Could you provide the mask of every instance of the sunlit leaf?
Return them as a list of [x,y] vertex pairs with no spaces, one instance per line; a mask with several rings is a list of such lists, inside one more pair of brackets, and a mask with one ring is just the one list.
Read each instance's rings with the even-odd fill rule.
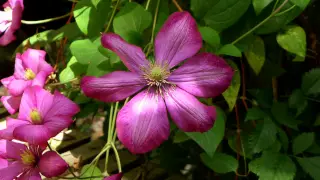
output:
[[208,167],[214,171],[218,173],[225,173],[232,172],[236,172],[238,167],[238,163],[237,159],[229,155],[223,153],[217,152],[212,156],[214,157],[211,157],[208,155],[204,153],[200,154],[201,159],[204,164]]
[[278,33],[277,37],[277,41],[280,46],[284,49],[301,57],[305,57],[306,55],[306,35],[304,29],[298,26],[289,26],[285,28],[285,32],[283,33]]
[[248,48],[244,53],[250,66],[256,74],[259,74],[264,64],[266,59],[264,42],[263,41],[260,37],[256,36],[253,42],[252,41]]
[[223,46],[218,50],[217,54],[226,55],[237,57],[241,57],[242,55],[240,50],[235,46],[231,44],[227,44]]
[[228,88],[228,89],[223,92],[223,94],[222,94],[229,106],[229,111],[232,111],[235,105],[238,98],[238,94],[240,89],[241,83],[240,76],[240,72],[237,66],[233,61],[229,60],[227,60],[228,64],[235,70],[233,78],[231,84]]

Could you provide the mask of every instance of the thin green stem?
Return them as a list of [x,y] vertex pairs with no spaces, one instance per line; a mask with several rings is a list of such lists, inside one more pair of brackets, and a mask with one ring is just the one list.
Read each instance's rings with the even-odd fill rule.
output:
[[112,142],[111,145],[113,149],[116,159],[118,167],[119,173],[123,172],[122,171],[120,159],[118,152],[114,144]]
[[231,43],[231,44],[235,44],[241,40],[245,37],[250,34],[258,28],[265,23],[275,15],[284,7],[286,3],[288,3],[289,0],[285,0],[277,9],[272,12],[269,16],[254,27],[241,36]]
[[61,16],[47,19],[41,20],[31,21],[25,20],[21,20],[21,23],[31,25],[37,24],[41,24],[51,22],[53,21],[62,19],[70,16],[70,12],[66,14]]
[[150,3],[151,0],[148,0],[146,5],[145,9],[148,10]]
[[118,6],[120,1],[121,0],[117,0],[116,4],[114,8],[110,19],[108,23],[107,27],[104,32],[106,32],[104,33],[108,32],[114,17]]
[[108,132],[107,143],[111,143],[110,142],[112,138],[112,133],[111,129],[112,123],[114,105],[112,102],[109,114]]
[[113,136],[115,129],[116,118],[118,111],[119,102],[116,102],[115,108],[113,114],[112,122],[111,126],[111,130],[110,134],[111,132],[111,137],[110,142],[113,138]]
[[158,0],[157,3],[157,4],[156,8],[153,22],[152,31],[151,37],[150,44],[147,51],[146,56],[147,58],[149,53],[150,53],[152,46],[154,42],[154,40],[155,28],[158,15],[159,8],[160,2],[160,0]]
[[274,11],[275,10],[277,5],[278,5],[279,1],[280,0],[277,0],[276,3],[275,3],[272,11]]
[[296,5],[294,5],[289,8],[283,11],[276,14],[275,16],[280,16],[290,11],[296,7]]

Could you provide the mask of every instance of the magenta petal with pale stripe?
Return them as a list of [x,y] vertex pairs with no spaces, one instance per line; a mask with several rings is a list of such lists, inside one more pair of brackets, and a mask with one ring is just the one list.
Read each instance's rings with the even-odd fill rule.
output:
[[15,119],[8,117],[6,120],[6,128],[1,130],[0,131],[0,139],[5,139],[10,140],[14,139],[13,134],[14,129],[17,127],[24,125],[31,124],[31,122],[24,120]]
[[14,135],[15,139],[33,144],[42,145],[47,143],[47,142],[51,137],[50,131],[48,130],[46,126],[42,125],[21,125],[23,126],[16,127],[13,132],[13,137]]
[[180,67],[177,70],[173,71],[168,80],[172,82],[191,94],[201,97],[214,97],[219,95],[225,91],[231,83],[232,79],[234,73],[232,68],[220,57],[209,53],[203,53],[195,56],[189,59]]
[[145,153],[154,149],[160,145],[164,141],[168,139],[170,131],[169,123],[166,110],[165,104],[162,98],[154,93],[150,92],[148,94],[146,90],[134,96],[119,112],[116,122],[116,128],[118,137],[121,142],[128,148],[130,152],[136,154],[140,154]]
[[19,176],[17,180],[41,180],[41,177],[39,171],[36,169],[32,169],[31,171],[25,172]]
[[27,146],[21,143],[17,143],[12,141],[4,140],[0,140],[0,157],[9,159],[14,160],[20,160],[21,158],[21,152],[25,151],[27,148]]
[[32,84],[32,82],[31,81],[27,81],[18,79],[15,79],[11,81],[8,86],[9,93],[14,96],[18,96],[22,95],[22,94],[26,88]]
[[119,35],[112,33],[107,33],[102,35],[101,39],[101,43],[105,48],[109,49],[114,52],[119,56],[122,61],[130,71],[141,74],[142,72],[141,67],[148,67],[149,63],[146,59],[145,55],[140,47],[130,44],[123,40]]
[[38,164],[41,174],[49,178],[61,175],[62,174],[68,169],[68,165],[56,152],[52,151],[47,151],[49,152],[44,153],[40,159]]
[[5,88],[8,88],[9,83],[14,79],[14,76],[9,76],[9,77],[1,79],[1,82]]
[[9,163],[9,164],[7,168],[0,169],[0,179],[3,180],[14,180],[22,171],[23,173],[23,168],[25,167],[22,163],[15,161],[17,162]]
[[198,30],[196,22],[191,15],[187,12],[176,12],[169,16],[169,17],[161,29],[156,37],[155,42],[155,57],[158,64],[168,63],[170,68],[174,67],[184,60],[194,55],[199,51],[202,46],[202,38],[200,33]]
[[21,100],[21,96],[16,96],[18,97],[12,96],[2,96],[1,98],[1,102],[2,102],[4,106],[10,114],[13,114],[17,112],[19,108]]
[[212,106],[207,106],[199,102],[197,98],[183,90],[177,87],[168,89],[168,93],[166,93],[165,98],[165,103],[170,115],[172,119],[176,124],[179,128],[186,132],[205,132],[212,128],[213,125],[216,118],[216,109]]
[[135,73],[130,72],[118,71],[113,72],[97,78],[89,76],[82,78],[81,83],[81,88],[86,96],[94,98],[106,102],[114,102],[125,99],[140,90],[147,85],[146,81],[139,75]]

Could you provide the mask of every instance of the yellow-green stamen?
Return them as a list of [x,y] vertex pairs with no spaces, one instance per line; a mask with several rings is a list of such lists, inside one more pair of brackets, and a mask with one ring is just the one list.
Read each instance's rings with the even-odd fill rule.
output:
[[33,80],[35,77],[36,76],[34,72],[30,69],[26,69],[25,74],[25,78],[28,80]]
[[40,113],[36,110],[32,110],[30,113],[30,117],[32,122],[35,124],[40,124],[42,122]]
[[21,158],[23,164],[28,165],[34,165],[36,163],[36,159],[33,153],[29,150],[25,150],[24,152],[20,154]]

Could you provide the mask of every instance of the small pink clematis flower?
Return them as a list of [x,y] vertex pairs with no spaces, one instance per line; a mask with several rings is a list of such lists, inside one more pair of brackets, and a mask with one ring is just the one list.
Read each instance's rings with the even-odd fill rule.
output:
[[16,39],[15,34],[14,36],[15,31],[19,29],[21,25],[22,14],[24,9],[23,0],[9,0],[3,5],[4,11],[0,11],[0,46],[5,46]]
[[43,152],[45,148],[38,146],[33,145],[27,146],[23,144],[5,140],[0,140],[0,180],[12,180],[16,179],[23,180],[41,180],[40,173],[48,178],[58,176],[67,171],[68,165],[56,152],[52,151]]
[[121,180],[121,179],[123,175],[122,173],[117,173],[119,174],[112,175],[108,177],[106,177],[102,180]]
[[22,96],[21,101],[19,112],[17,119],[7,118],[6,122],[7,128],[0,131],[0,138],[11,140],[11,139],[15,139],[33,144],[39,145],[46,144],[50,138],[55,136],[64,129],[68,127],[73,123],[72,116],[79,112],[79,106],[67,98],[57,91],[53,94],[45,90],[38,86],[34,86],[26,89]]
[[[127,43],[118,35],[110,33],[102,36],[101,41],[104,47],[113,51],[119,56],[130,72],[116,71],[98,78],[88,76],[83,78],[81,82],[81,87],[83,91],[87,96],[107,102],[115,102],[126,98],[139,92],[119,111],[116,123],[116,128],[119,140],[134,154],[144,153],[152,150],[157,147],[164,141],[168,139],[170,132],[169,122],[167,112],[180,129],[186,132],[205,132],[212,128],[216,117],[216,109],[212,106],[207,106],[199,102],[195,96],[202,97],[213,97],[219,95],[228,88],[231,82],[233,74],[233,69],[221,58],[209,53],[202,53],[195,55],[202,46],[202,39],[197,27],[196,22],[188,12],[176,12],[171,15],[160,30],[155,40],[155,62],[149,62],[146,58],[141,48]],[[189,59],[175,70],[171,70],[176,66],[179,65],[184,59]]]
[[8,89],[10,96],[1,96],[1,101],[4,105],[10,114],[14,114],[18,110],[20,103],[22,94],[27,87],[31,86],[35,86],[35,85],[43,87],[45,84],[47,77],[54,71],[52,67],[45,60],[46,51],[33,49],[28,49],[22,54],[17,53],[15,63],[15,67],[14,74],[9,77],[1,79],[1,83]]

